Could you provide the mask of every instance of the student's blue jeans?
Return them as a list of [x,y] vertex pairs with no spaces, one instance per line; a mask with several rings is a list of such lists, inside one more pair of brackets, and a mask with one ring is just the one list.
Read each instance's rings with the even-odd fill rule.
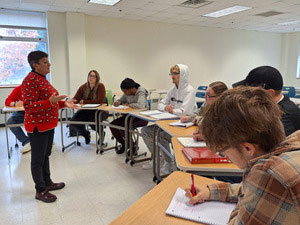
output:
[[[22,146],[23,146],[28,143],[29,143],[29,137],[25,135],[25,134],[22,128],[20,127],[10,127],[10,129],[11,131],[22,144]],[[25,112],[23,111],[15,111],[7,121],[7,124],[20,124],[24,123],[24,118]]]

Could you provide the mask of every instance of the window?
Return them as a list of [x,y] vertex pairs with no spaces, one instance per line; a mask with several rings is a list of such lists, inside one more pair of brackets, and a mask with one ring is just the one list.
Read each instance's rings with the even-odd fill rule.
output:
[[0,86],[8,86],[21,84],[24,78],[31,70],[31,69],[27,61],[27,56],[29,52],[36,50],[40,50],[48,53],[47,31],[46,26],[46,17],[45,13],[8,10],[1,9],[0,12]]

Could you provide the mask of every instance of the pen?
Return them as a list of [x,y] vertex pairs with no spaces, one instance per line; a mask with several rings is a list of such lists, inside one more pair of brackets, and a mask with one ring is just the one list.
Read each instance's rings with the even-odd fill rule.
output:
[[191,174],[191,185],[192,183],[191,188],[191,192],[193,197],[197,194],[195,193],[194,180],[194,176],[195,175]]

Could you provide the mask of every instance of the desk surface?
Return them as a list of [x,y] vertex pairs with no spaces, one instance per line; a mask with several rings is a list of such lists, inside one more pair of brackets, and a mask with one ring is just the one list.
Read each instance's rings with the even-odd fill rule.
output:
[[8,107],[6,106],[2,108],[2,111],[5,112],[10,112],[21,111],[25,111],[24,108],[25,107]]
[[243,170],[239,169],[235,164],[231,163],[225,163],[205,164],[191,164],[187,158],[186,158],[182,152],[183,147],[176,137],[173,137],[172,140],[177,167],[181,170],[186,171],[197,171],[208,172],[206,171],[213,172],[218,172],[227,173],[225,172],[234,173],[243,173]]
[[127,109],[122,109],[112,108],[112,107],[110,104],[109,106],[105,105],[102,105],[96,108],[99,110],[111,112],[115,112],[118,113],[127,114],[131,112],[136,112],[148,110],[145,108],[141,109],[133,108],[128,107]]
[[197,130],[197,126],[193,126],[188,128],[179,127],[171,126],[168,124],[177,121],[178,121],[178,119],[176,120],[165,120],[155,121],[156,125],[162,129],[173,137],[185,137],[192,136],[195,131]]
[[[189,187],[191,182],[191,178],[190,174],[182,172],[178,171],[174,172],[165,179],[151,190],[128,209],[120,216],[113,221],[110,225],[197,225],[201,224],[192,221],[186,220],[179,218],[165,215],[165,212],[178,186],[179,187],[183,188]],[[198,176],[195,176],[195,182],[198,186],[203,187],[210,183],[217,183],[218,181]]]

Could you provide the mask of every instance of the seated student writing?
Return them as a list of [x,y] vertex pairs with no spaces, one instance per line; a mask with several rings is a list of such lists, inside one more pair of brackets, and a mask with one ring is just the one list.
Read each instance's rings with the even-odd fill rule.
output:
[[201,117],[201,113],[205,107],[213,103],[224,91],[228,90],[226,84],[220,81],[216,81],[216,82],[211,83],[206,90],[205,95],[205,103],[201,105],[201,107],[195,110],[192,114],[186,115],[181,116],[181,122],[192,122],[197,125],[200,123]]
[[[87,104],[105,104],[105,97],[106,93],[104,84],[100,82],[100,78],[99,73],[95,70],[91,70],[88,74],[87,78],[87,82],[80,86],[72,100],[74,103]],[[83,136],[85,139],[85,143],[88,144],[90,143],[90,133],[83,124],[70,124],[70,137],[78,135],[76,134]],[[95,116],[96,110],[78,110],[71,119],[71,121],[88,121],[95,122]],[[108,114],[104,113],[102,118],[105,120],[108,116]],[[95,125],[90,125],[93,130],[95,130]]]
[[[113,104],[115,106],[124,105],[128,106],[132,108],[147,108],[147,101],[148,91],[133,80],[129,78],[125,78],[122,82],[120,86],[121,89],[124,94]],[[110,127],[111,132],[118,142],[122,145],[121,148],[116,151],[117,154],[122,154],[126,150],[125,147],[125,131]],[[146,126],[148,122],[147,121],[136,118],[134,118],[133,123],[133,128],[142,127],[142,126]],[[125,121],[126,115],[124,115],[112,121],[111,124],[119,126],[125,126]],[[136,150],[137,146],[135,146]]]
[[212,200],[231,202],[237,202],[236,208],[232,211],[228,225],[229,224],[300,224],[300,218],[299,209],[300,197],[300,131],[297,131],[286,138],[281,120],[282,112],[267,91],[259,87],[239,87],[224,92],[208,109],[203,115],[201,125],[202,133],[206,143],[213,152],[219,152],[225,155],[240,168],[246,170],[241,184],[220,183],[210,184],[205,188],[202,189],[196,188],[196,194],[193,198],[190,187],[186,189],[186,196],[188,196],[192,204],[205,201]]

